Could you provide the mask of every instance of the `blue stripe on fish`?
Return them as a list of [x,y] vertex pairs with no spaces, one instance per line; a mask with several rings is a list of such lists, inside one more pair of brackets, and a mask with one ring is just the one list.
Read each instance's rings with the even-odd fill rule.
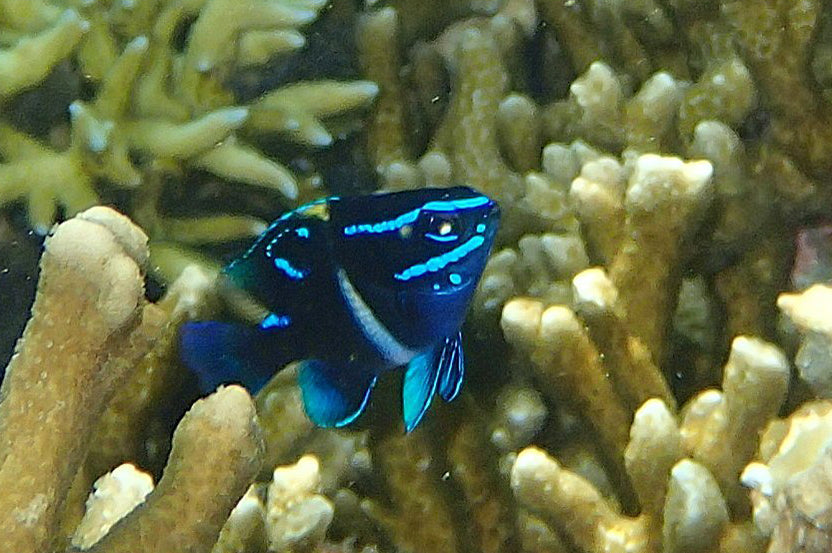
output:
[[452,242],[458,240],[459,236],[455,234],[441,235],[431,233],[427,233],[424,235],[428,238],[437,242]]
[[343,230],[344,235],[351,236],[357,234],[374,234],[397,231],[406,225],[416,221],[420,213],[425,211],[448,212],[452,212],[472,209],[485,205],[490,201],[487,197],[447,201],[434,201],[428,202],[419,207],[399,216],[394,219],[382,221],[370,224],[368,223],[347,226]]
[[433,273],[441,270],[451,263],[458,262],[470,253],[484,244],[485,240],[480,236],[474,236],[464,243],[446,253],[430,258],[426,262],[413,265],[394,275],[394,278],[405,281],[421,276],[427,273]]
[[307,276],[307,272],[296,268],[285,258],[278,257],[273,259],[274,266],[281,271],[292,280],[301,280]]

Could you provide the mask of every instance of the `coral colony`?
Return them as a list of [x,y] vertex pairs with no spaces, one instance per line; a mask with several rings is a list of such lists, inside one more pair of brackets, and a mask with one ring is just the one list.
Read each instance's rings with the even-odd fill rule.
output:
[[[19,553],[90,552],[637,553],[818,553],[832,550],[832,295],[829,233],[805,234],[832,222],[832,48],[828,7],[819,0],[574,0],[132,0],[0,0],[0,250],[30,230],[45,236],[35,300],[0,389],[0,549]],[[363,415],[343,428],[320,428],[306,415],[296,364],[275,373],[255,395],[233,383],[200,393],[180,358],[180,328],[192,321],[220,320],[275,329],[291,324],[218,276],[219,266],[245,252],[245,244],[299,204],[320,215],[326,196],[466,186],[500,203],[502,224],[464,324],[465,385],[454,403],[434,402],[412,433],[403,432],[400,379],[381,374]],[[288,278],[306,275],[297,259],[281,254],[273,267]],[[395,272],[408,285],[430,269],[416,258]],[[377,230],[404,229],[408,211],[393,210]],[[343,229],[362,240],[377,231],[358,219]],[[436,257],[446,252],[453,233],[436,227]]]

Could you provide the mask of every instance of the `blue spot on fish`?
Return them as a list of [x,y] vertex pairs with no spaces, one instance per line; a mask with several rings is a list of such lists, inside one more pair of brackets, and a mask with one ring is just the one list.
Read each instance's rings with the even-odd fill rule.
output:
[[307,273],[294,267],[286,258],[278,257],[273,259],[274,266],[281,271],[292,280],[301,280],[305,277]]
[[260,327],[264,329],[279,328],[287,328],[291,323],[291,318],[285,315],[278,315],[271,313],[260,323]]

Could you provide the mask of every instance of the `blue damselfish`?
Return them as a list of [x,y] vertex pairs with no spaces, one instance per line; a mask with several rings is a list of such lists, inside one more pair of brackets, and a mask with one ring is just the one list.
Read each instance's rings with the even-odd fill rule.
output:
[[408,433],[420,423],[436,391],[447,402],[457,397],[463,380],[464,365],[460,328],[491,249],[499,223],[499,208],[492,199],[466,186],[348,197],[331,197],[302,206],[274,221],[245,254],[224,268],[225,277],[264,306],[269,312],[258,326],[212,321],[185,323],[180,340],[182,360],[196,373],[203,391],[208,392],[223,382],[240,382],[254,393],[287,363],[298,360],[298,381],[308,417],[320,427],[342,427],[354,421],[364,410],[379,373],[405,365],[402,401],[405,428]]

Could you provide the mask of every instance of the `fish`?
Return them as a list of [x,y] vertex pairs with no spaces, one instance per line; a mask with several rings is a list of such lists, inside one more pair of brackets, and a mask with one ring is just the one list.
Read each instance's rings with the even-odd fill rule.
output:
[[403,366],[402,411],[406,433],[419,425],[437,392],[447,403],[458,397],[465,374],[461,327],[499,228],[500,208],[494,200],[470,187],[459,186],[353,196],[331,196],[304,205],[276,219],[243,255],[222,269],[222,277],[265,308],[259,325],[219,321],[189,321],[180,328],[180,358],[196,376],[201,390],[207,394],[223,383],[240,383],[254,394],[287,364],[297,363],[297,380],[307,416],[319,427],[344,427],[356,420],[364,410],[380,374]]

